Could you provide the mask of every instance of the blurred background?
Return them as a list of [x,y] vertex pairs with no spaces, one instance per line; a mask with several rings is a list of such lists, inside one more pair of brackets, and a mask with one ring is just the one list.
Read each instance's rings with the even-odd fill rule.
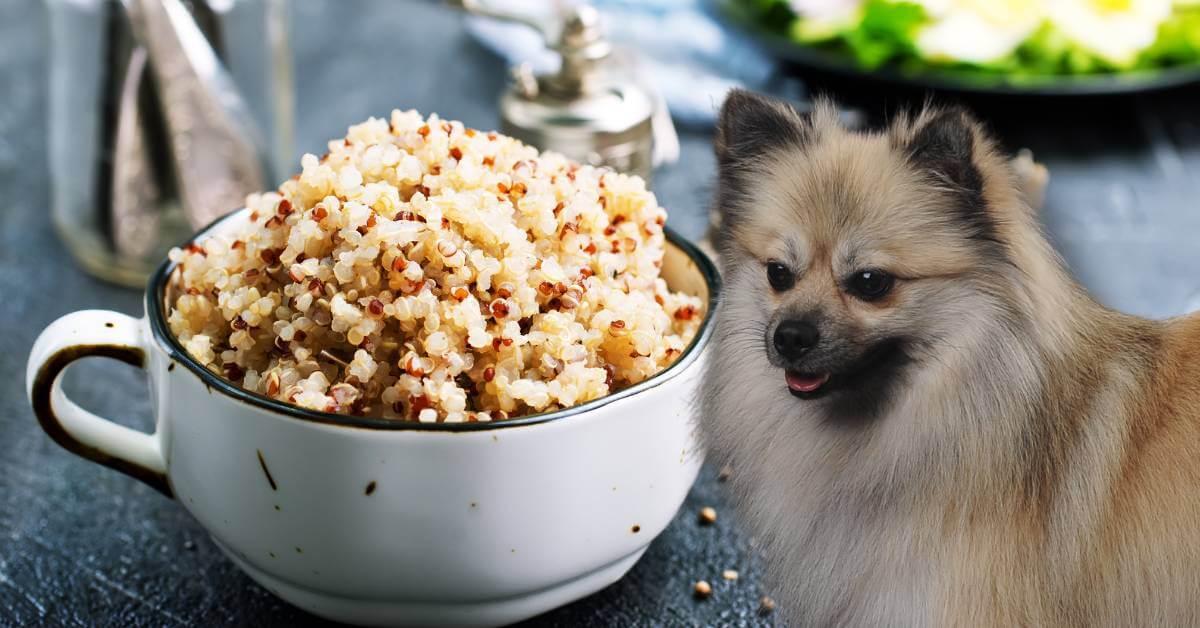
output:
[[[927,100],[962,103],[978,112],[1009,150],[1029,149],[1050,175],[1042,214],[1049,234],[1074,273],[1101,302],[1128,312],[1162,319],[1200,308],[1200,6],[1173,0],[598,0],[594,11],[564,2],[503,0],[443,3],[426,0],[139,0],[0,0],[0,315],[9,328],[0,338],[0,365],[12,375],[0,388],[0,618],[59,624],[303,623],[316,621],[260,590],[225,561],[183,510],[139,484],[70,456],[44,437],[27,406],[19,376],[35,336],[49,321],[78,308],[108,308],[135,314],[141,310],[140,284],[168,249],[252,190],[271,186],[297,170],[301,153],[316,153],[353,123],[400,108],[431,112],[483,129],[497,129],[591,162],[647,176],[677,231],[694,240],[705,236],[715,168],[711,145],[714,114],[728,88],[742,86],[787,98],[802,111],[816,93],[837,97],[848,123],[871,126]],[[757,559],[724,502],[714,469],[705,471],[678,518],[628,577],[600,594],[534,621],[541,625],[766,625]],[[151,413],[137,372],[89,362],[72,371],[67,388],[84,405],[147,430]],[[723,513],[714,526],[697,526],[696,511],[709,504]],[[693,600],[691,584],[702,577],[715,584],[711,599]],[[723,569],[739,569],[739,581],[722,580]]]

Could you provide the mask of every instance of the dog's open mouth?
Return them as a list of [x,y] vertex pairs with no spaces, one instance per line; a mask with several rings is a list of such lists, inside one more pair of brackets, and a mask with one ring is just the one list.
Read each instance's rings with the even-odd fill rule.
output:
[[809,399],[814,398],[823,394],[825,385],[830,379],[830,373],[817,374],[805,373],[791,370],[787,370],[785,373],[786,382],[791,393],[796,396],[805,399]]

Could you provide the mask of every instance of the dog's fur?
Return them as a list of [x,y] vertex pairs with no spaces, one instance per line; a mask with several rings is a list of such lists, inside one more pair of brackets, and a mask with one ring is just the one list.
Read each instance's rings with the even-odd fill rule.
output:
[[[978,123],[962,110],[929,108],[875,133],[846,131],[829,102],[803,116],[779,101],[735,90],[722,108],[716,145],[720,176],[716,202],[722,223],[715,237],[725,282],[701,403],[705,438],[715,463],[732,463],[731,491],[760,545],[785,618],[799,625],[1070,625],[1075,626],[1200,625],[1200,316],[1153,322],[1111,311],[1094,302],[1072,281],[1041,231],[1012,169]],[[789,316],[817,320],[822,339],[803,365],[788,365],[771,345],[774,326]],[[892,292],[877,302],[860,301],[841,288],[844,276],[864,268],[884,269],[898,277]],[[784,367],[834,372],[834,389],[819,399],[797,399],[785,384]],[[795,287],[778,293],[768,285],[767,261],[780,261],[796,271]]]

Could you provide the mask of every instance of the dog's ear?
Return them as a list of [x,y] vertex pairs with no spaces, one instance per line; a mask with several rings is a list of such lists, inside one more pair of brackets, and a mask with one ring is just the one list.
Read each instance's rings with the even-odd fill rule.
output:
[[741,89],[734,89],[729,92],[719,114],[714,145],[720,166],[743,163],[784,146],[802,146],[808,138],[809,126],[801,115],[785,101]]
[[784,101],[740,89],[730,91],[721,109],[716,127],[714,145],[717,158],[719,180],[710,217],[712,240],[723,254],[731,240],[726,232],[756,205],[752,193],[761,176],[755,173],[755,165],[763,156],[787,147],[803,147],[812,134],[810,122]]
[[939,182],[956,191],[975,209],[981,209],[983,190],[983,179],[975,160],[975,153],[978,136],[982,134],[981,126],[965,109],[949,107],[918,119],[917,126],[905,149],[909,159],[916,167],[929,173]]

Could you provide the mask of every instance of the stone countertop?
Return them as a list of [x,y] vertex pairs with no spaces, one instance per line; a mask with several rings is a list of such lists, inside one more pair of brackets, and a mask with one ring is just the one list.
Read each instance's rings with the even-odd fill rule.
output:
[[[283,603],[250,581],[222,556],[196,522],[177,504],[129,478],[73,456],[52,443],[37,426],[23,394],[24,364],[36,334],[58,316],[79,309],[102,307],[140,316],[141,294],[99,282],[83,274],[59,244],[50,225],[50,194],[46,160],[46,26],[42,2],[0,2],[0,315],[0,367],[11,376],[0,383],[0,624],[99,625],[317,624],[321,621]],[[1134,313],[1160,318],[1200,308],[1200,119],[1195,118],[1200,90],[1187,88],[1166,94],[1100,101],[1032,102],[979,98],[969,101],[1012,148],[1030,146],[1052,171],[1044,222],[1077,277],[1104,303]],[[479,128],[496,128],[495,99],[503,84],[505,67],[466,36],[455,13],[420,2],[308,0],[293,4],[298,150],[321,153],[324,139],[342,136],[347,124],[400,107],[441,114]],[[744,626],[771,625],[771,618],[757,615],[761,568],[711,469],[705,470],[673,523],[625,578],[600,593],[532,620],[528,625],[597,626],[605,625]],[[656,190],[676,229],[692,239],[703,235],[715,166],[708,133],[685,130],[680,163],[656,174]],[[82,405],[142,430],[151,425],[146,385],[132,368],[93,359],[71,370],[66,387]],[[840,94],[878,114],[909,98],[867,86],[842,86]],[[700,577],[715,585],[708,600],[693,599],[691,584]],[[700,526],[696,512],[709,504],[721,514],[715,525]],[[741,572],[736,583],[720,578],[726,568]]]

